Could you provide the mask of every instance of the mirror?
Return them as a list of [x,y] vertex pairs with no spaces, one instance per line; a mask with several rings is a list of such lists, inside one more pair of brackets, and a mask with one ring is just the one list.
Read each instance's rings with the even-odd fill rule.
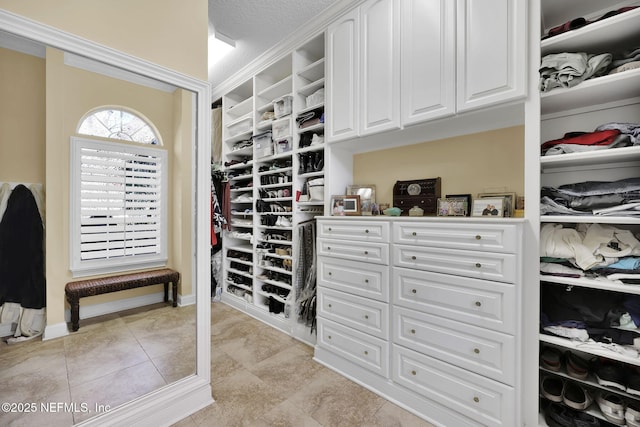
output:
[[[0,376],[5,384],[17,385],[0,392],[3,402],[26,402],[39,396],[42,403],[67,403],[77,410],[58,412],[61,420],[89,425],[115,419],[121,425],[135,419],[158,425],[177,420],[211,403],[209,348],[210,275],[209,244],[209,218],[210,123],[208,83],[193,79],[0,10],[0,41],[7,41],[9,47],[0,47],[3,53],[16,60],[40,63],[41,70],[33,75],[42,91],[34,98],[43,104],[31,107],[42,117],[40,136],[47,139],[38,152],[19,152],[23,140],[17,138],[12,153],[40,161],[37,172],[16,173],[16,179],[0,175],[0,181],[43,181],[47,202],[44,209],[47,263],[47,324],[43,338],[3,347],[0,353]],[[74,134],[76,125],[88,109],[106,105],[131,105],[157,126],[163,137],[171,166],[170,195],[170,265],[182,274],[178,308],[171,307],[155,300],[162,287],[141,288],[127,294],[98,296],[94,301],[80,299],[80,330],[68,334],[65,316],[64,284],[73,280],[68,270],[69,158],[68,150],[51,145],[53,140],[63,147]],[[3,111],[17,107],[16,98],[2,97]],[[34,373],[38,381],[30,381],[25,371]],[[25,42],[28,51],[19,51],[17,45]],[[24,384],[33,384],[34,389],[25,389]],[[16,169],[4,168],[4,174]],[[78,93],[72,94],[70,88],[78,89]],[[51,415],[40,412],[43,419]]]
[[361,215],[372,215],[373,209],[376,202],[376,187],[372,184],[367,185],[349,185],[347,188],[347,195],[358,195],[360,200],[360,207]]

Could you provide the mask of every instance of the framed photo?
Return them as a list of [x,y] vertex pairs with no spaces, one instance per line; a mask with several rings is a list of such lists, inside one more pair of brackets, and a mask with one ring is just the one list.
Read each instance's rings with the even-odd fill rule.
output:
[[501,197],[495,197],[493,198],[488,197],[484,198],[477,198],[473,200],[472,216],[479,217],[504,217],[504,210],[505,198]]
[[[458,209],[461,207],[465,211],[464,216],[470,216],[471,214],[472,199],[471,194],[452,194],[454,195],[447,194],[444,199],[449,199],[464,202],[461,204],[453,204]],[[457,210],[454,216],[462,216]]]
[[468,210],[468,205],[466,200],[462,198],[439,198],[437,201],[437,216],[467,216]]
[[368,185],[348,185],[346,195],[349,196],[358,195],[360,199],[360,210],[362,215],[372,215],[373,206],[376,202],[376,186],[372,184]]
[[504,217],[513,217],[513,211],[515,207],[516,199],[516,192],[505,192],[503,193],[480,193],[476,196],[479,198],[494,198],[498,197],[506,199],[505,200],[503,205],[504,209]]
[[360,195],[334,195],[331,199],[331,215],[335,216],[354,215],[360,215],[361,211],[360,200]]

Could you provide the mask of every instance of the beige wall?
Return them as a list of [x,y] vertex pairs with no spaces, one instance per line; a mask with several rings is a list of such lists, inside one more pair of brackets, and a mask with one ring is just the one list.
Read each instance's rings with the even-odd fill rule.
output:
[[0,8],[87,39],[203,80],[207,80],[208,4],[207,0],[55,0],[0,0]]
[[524,126],[508,128],[434,141],[398,148],[375,151],[354,156],[354,184],[376,184],[376,201],[392,204],[393,196],[393,186],[395,181],[442,177],[442,196],[449,194],[471,194],[474,198],[477,193],[499,191],[515,192],[519,195],[524,194]]
[[40,58],[0,48],[0,124],[0,182],[44,183],[45,177],[45,61]]

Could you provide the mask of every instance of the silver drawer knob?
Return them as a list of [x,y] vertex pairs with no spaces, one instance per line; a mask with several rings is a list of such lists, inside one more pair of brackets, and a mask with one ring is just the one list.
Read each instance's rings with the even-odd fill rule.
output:
[[365,233],[369,233],[369,230],[367,229],[365,229]]
[[480,235],[476,235],[475,238],[477,240],[481,240],[481,236]]
[[369,280],[367,279],[364,280],[365,283],[369,283]]
[[332,339],[332,335],[331,337],[330,335],[326,338],[331,339]]
[[483,304],[479,301],[476,301],[475,304],[475,306],[479,307]]
[[411,374],[415,376],[416,374],[417,376],[417,373],[414,369],[413,371],[412,369]]
[[474,402],[478,403],[480,401],[479,396],[478,398],[477,396],[473,398]]
[[332,228],[330,227],[328,227],[328,231],[332,231]]
[[364,318],[367,319],[370,317],[368,315],[364,315]]
[[368,355],[368,351],[365,350],[364,353],[364,355]]
[[367,255],[368,255],[369,252],[368,251],[364,251],[364,254]]
[[331,247],[327,247],[327,250],[331,250]]
[[483,266],[479,263],[476,263],[475,266],[476,268],[480,268]]
[[332,274],[332,272],[328,272],[328,275],[331,276]]
[[412,256],[411,258],[412,260],[416,260],[417,259],[416,256]]
[[331,308],[332,308],[332,304],[328,304],[328,307]]
[[473,350],[475,354],[479,354],[480,353],[480,349],[476,348],[473,349],[475,350]]
[[417,234],[415,231],[413,232],[412,233],[413,236],[417,236]]
[[410,330],[411,334],[415,334],[416,333],[415,329],[412,329]]
[[416,295],[417,291],[416,289],[412,289],[411,291],[414,295],[415,293]]

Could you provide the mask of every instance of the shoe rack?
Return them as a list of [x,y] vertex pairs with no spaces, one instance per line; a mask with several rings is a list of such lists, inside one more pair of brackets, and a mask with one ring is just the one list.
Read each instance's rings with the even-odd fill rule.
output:
[[223,96],[223,156],[231,184],[231,228],[223,234],[223,255],[224,281],[222,297],[223,301],[295,337],[313,344],[316,338],[296,321],[294,290],[298,251],[298,224],[323,214],[324,206],[323,198],[309,199],[307,181],[324,178],[324,123],[320,120],[298,120],[309,117],[320,118],[324,108],[324,34],[320,34],[255,74],[252,78]]
[[[640,348],[581,341],[575,338],[540,333],[540,392],[539,419],[540,425],[555,425],[548,417],[592,417],[602,424],[609,423],[624,426],[640,403],[640,393],[629,383],[640,376]],[[612,122],[625,123],[640,123],[640,69],[588,79],[571,88],[557,88],[540,94],[540,143],[561,138],[567,133],[576,131],[593,132],[599,125]],[[542,22],[545,31],[580,17],[585,18],[590,24],[542,40],[540,45],[541,57],[551,53],[582,52],[594,54],[619,52],[638,47],[640,38],[640,8],[600,20],[606,13],[638,2],[622,2],[612,3],[572,1],[558,2],[545,0],[541,2]],[[640,147],[634,146],[607,150],[539,157],[540,185],[550,187],[592,181],[609,181],[640,176]],[[605,295],[620,295],[640,294],[640,288],[601,278],[540,275],[540,290],[568,291],[585,289],[601,291]],[[628,230],[637,235],[640,230],[640,216],[540,215],[540,228],[551,225],[564,228],[577,228],[598,224]],[[613,387],[610,375],[612,370],[622,372],[622,378]],[[578,399],[566,396],[579,394]],[[542,300],[541,311],[546,309]]]

